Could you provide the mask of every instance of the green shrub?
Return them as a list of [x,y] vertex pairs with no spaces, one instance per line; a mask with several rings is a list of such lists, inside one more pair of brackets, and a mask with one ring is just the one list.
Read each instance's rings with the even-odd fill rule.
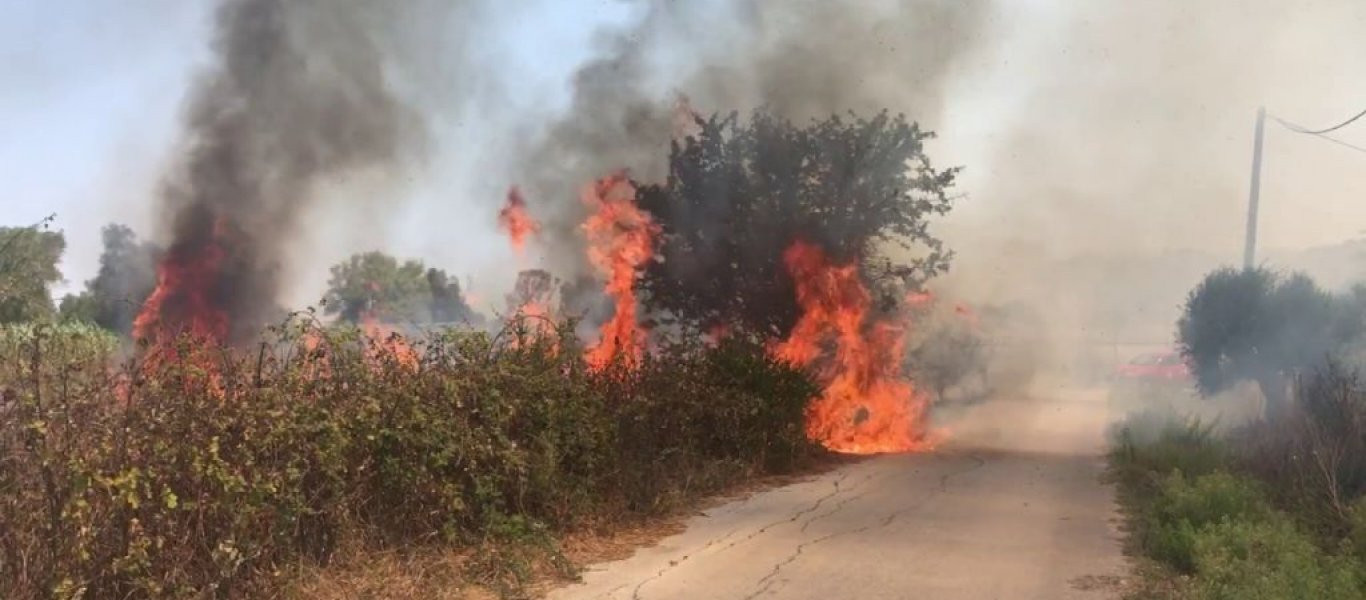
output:
[[[817,389],[805,373],[767,358],[759,345],[737,341],[714,348],[677,344],[662,348],[636,369],[587,370],[568,325],[552,336],[524,340],[453,329],[420,340],[368,339],[353,330],[291,324],[251,353],[187,342],[156,360],[113,365],[111,345],[79,355],[65,351],[64,338],[42,334],[0,346],[0,383],[6,399],[0,424],[0,598],[252,596],[259,574],[298,559],[328,560],[346,535],[390,545],[431,543],[503,548],[530,540],[543,552],[554,533],[579,525],[657,511],[747,475],[795,468],[819,451],[802,434],[803,409]],[[522,579],[520,571],[483,568],[511,586]]]
[[1264,493],[1255,481],[1221,472],[1211,473],[1190,479],[1177,469],[1162,479],[1158,492],[1146,514],[1147,523],[1144,544],[1148,555],[1189,573],[1195,569],[1195,542],[1201,532],[1213,525],[1224,522],[1261,521],[1270,514],[1270,509],[1262,498]]
[[1112,432],[1111,462],[1125,477],[1144,476],[1149,473],[1164,475],[1178,470],[1189,476],[1197,476],[1213,472],[1225,466],[1228,462],[1227,445],[1215,436],[1213,426],[1196,419],[1181,419],[1163,414],[1146,412],[1131,415]]
[[1279,515],[1258,520],[1226,520],[1205,527],[1194,537],[1195,591],[1196,598],[1215,600],[1346,600],[1362,598],[1364,592],[1359,567],[1348,558],[1327,555],[1317,548],[1310,537],[1298,530],[1289,518]]

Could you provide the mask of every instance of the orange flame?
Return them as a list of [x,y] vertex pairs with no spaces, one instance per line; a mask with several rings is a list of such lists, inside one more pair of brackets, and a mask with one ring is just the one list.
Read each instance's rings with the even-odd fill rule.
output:
[[772,346],[773,355],[799,366],[811,365],[828,354],[819,373],[824,381],[823,394],[807,408],[807,436],[832,450],[846,453],[865,454],[922,450],[931,447],[925,421],[926,401],[901,374],[904,335],[900,327],[884,320],[868,323],[871,298],[854,264],[833,265],[820,247],[798,240],[784,252],[784,262],[796,285],[796,294],[803,313],[787,340]]
[[226,223],[220,218],[214,222],[208,239],[180,243],[171,247],[157,267],[157,284],[133,321],[133,339],[146,343],[146,359],[149,367],[171,359],[178,338],[185,335],[193,340],[196,348],[216,347],[226,341],[229,331],[229,315],[215,297],[221,282],[227,252],[224,246]]
[[384,324],[370,311],[366,311],[361,314],[360,322],[361,330],[368,339],[370,344],[367,353],[371,361],[378,361],[388,356],[392,356],[400,365],[409,370],[416,370],[419,362],[417,352],[392,328]]
[[499,212],[498,221],[501,228],[507,233],[515,251],[519,253],[524,251],[527,239],[539,231],[540,226],[529,214],[525,200],[518,187],[512,186],[508,191],[505,205]]
[[601,369],[619,356],[628,365],[638,365],[643,352],[645,333],[637,323],[635,285],[640,267],[652,257],[654,238],[660,230],[648,214],[637,207],[634,187],[624,173],[616,173],[583,188],[581,199],[593,211],[582,225],[587,238],[589,260],[607,279],[605,292],[614,300],[615,306],[611,319],[602,326],[600,340],[587,350],[586,359],[591,369]]
[[[506,296],[509,317],[507,322],[517,325],[514,336],[508,339],[511,347],[516,348],[521,346],[524,341],[523,334],[533,339],[556,334],[554,323],[555,290],[556,282],[549,272],[539,269],[531,269],[519,272],[512,292]],[[557,347],[556,341],[551,339],[552,347]]]

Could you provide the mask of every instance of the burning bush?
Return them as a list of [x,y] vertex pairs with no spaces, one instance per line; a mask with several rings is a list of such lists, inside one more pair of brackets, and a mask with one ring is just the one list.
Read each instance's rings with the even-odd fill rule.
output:
[[736,339],[711,349],[694,343],[666,344],[631,368],[589,369],[569,325],[514,347],[484,333],[450,330],[403,343],[414,350],[413,363],[393,351],[390,338],[374,339],[353,328],[323,329],[304,321],[280,329],[251,353],[216,347],[193,355],[212,362],[189,361],[176,352],[157,363],[113,369],[95,357],[61,360],[52,341],[39,335],[0,345],[7,404],[0,426],[0,597],[13,598],[83,595],[87,597],[259,595],[277,566],[306,557],[325,561],[347,536],[382,545],[417,543],[478,544],[517,522],[560,531],[586,523],[657,511],[747,474],[788,470],[815,454],[803,434],[802,413],[817,390],[802,372],[767,357],[762,347]]

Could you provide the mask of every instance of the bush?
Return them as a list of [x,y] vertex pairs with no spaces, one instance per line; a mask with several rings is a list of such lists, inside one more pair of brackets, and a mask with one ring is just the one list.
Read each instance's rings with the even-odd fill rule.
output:
[[1186,572],[1195,570],[1195,546],[1198,535],[1208,527],[1225,522],[1248,522],[1264,520],[1271,512],[1263,499],[1263,492],[1255,481],[1221,472],[1217,472],[1188,479],[1178,470],[1170,473],[1161,483],[1159,491],[1145,517],[1148,521],[1144,543],[1149,555]]
[[97,352],[78,360],[57,361],[59,342],[39,336],[36,343],[0,345],[1,382],[11,406],[0,424],[0,597],[260,596],[261,575],[301,558],[325,562],[348,535],[391,546],[417,543],[506,546],[507,539],[545,539],[568,528],[667,509],[680,499],[715,489],[744,475],[792,469],[818,453],[802,434],[802,409],[817,389],[804,373],[767,359],[759,346],[736,341],[716,348],[673,344],[635,370],[588,371],[567,325],[556,336],[518,340],[453,329],[421,340],[367,339],[353,329],[329,330],[296,323],[248,354],[187,342],[156,359],[115,368]]
[[1360,599],[1365,591],[1359,568],[1348,558],[1327,555],[1317,548],[1310,537],[1298,530],[1289,518],[1278,515],[1260,520],[1225,520],[1204,528],[1194,538],[1194,563],[1198,576],[1195,588],[1197,598],[1216,600],[1313,600]]
[[[1301,437],[1303,421],[1284,421],[1233,432],[1234,444],[1225,442],[1197,422],[1157,418],[1151,415],[1134,417],[1117,431],[1111,461],[1135,529],[1133,548],[1171,568],[1190,576],[1173,588],[1190,592],[1190,597],[1215,599],[1362,598],[1366,591],[1366,501],[1361,498],[1345,512],[1347,534],[1325,534],[1319,527],[1324,475],[1334,469],[1313,469],[1303,456],[1273,456],[1276,452],[1311,453],[1316,448],[1306,442],[1323,437]],[[1296,493],[1274,488],[1293,483],[1302,489]],[[1317,496],[1317,503],[1289,500]],[[1184,472],[1187,467],[1200,474],[1193,477]]]
[[[1144,412],[1131,415],[1112,432],[1111,463],[1122,472],[1122,476],[1143,478],[1153,473],[1161,477],[1176,470],[1189,476],[1198,476],[1214,472],[1227,464],[1228,457],[1226,444],[1215,436],[1213,426],[1196,419],[1179,419],[1164,413]],[[1156,480],[1138,483],[1156,484]]]
[[1350,534],[1353,501],[1366,495],[1366,395],[1358,374],[1331,362],[1317,372],[1300,380],[1295,395],[1295,402],[1278,420],[1257,422],[1231,435],[1236,447],[1235,458],[1240,469],[1268,483],[1276,504],[1294,515],[1330,545]]

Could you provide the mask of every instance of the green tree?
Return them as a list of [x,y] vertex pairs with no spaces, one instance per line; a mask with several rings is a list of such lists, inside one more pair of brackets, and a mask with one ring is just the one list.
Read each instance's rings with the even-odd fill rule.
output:
[[387,322],[422,321],[448,322],[472,319],[473,314],[463,298],[457,281],[439,269],[425,267],[421,261],[411,260],[401,261],[378,250],[355,255],[333,267],[324,301],[324,314],[337,315],[343,320],[354,323],[367,316]]
[[[706,328],[727,323],[767,335],[785,335],[800,316],[793,285],[781,261],[784,250],[798,238],[820,244],[835,261],[858,263],[864,278],[885,302],[896,303],[904,290],[946,270],[951,255],[928,230],[929,218],[950,210],[949,193],[958,169],[935,170],[924,152],[924,141],[933,136],[902,116],[881,112],[870,119],[834,116],[801,127],[762,109],[743,124],[735,114],[696,119],[697,133],[672,146],[669,177],[662,185],[639,185],[639,203],[655,216],[662,229],[656,256],[646,267],[642,282],[651,308],[675,319]],[[884,249],[907,248],[920,257],[901,263],[888,259]]]
[[88,290],[77,294],[65,294],[58,305],[58,316],[61,321],[71,323],[80,323],[95,324],[98,311],[98,306],[93,295]]
[[1208,274],[1189,295],[1177,326],[1178,342],[1195,375],[1197,386],[1206,395],[1216,393],[1239,381],[1255,381],[1265,396],[1267,416],[1275,416],[1286,404],[1289,378],[1319,366],[1361,335],[1363,324],[1360,305],[1349,297],[1337,298],[1320,288],[1308,276],[1298,273],[1283,277],[1264,268],[1244,269],[1222,268]]
[[120,224],[108,224],[102,230],[102,250],[99,270],[94,278],[86,281],[84,291],[78,295],[69,295],[63,298],[59,312],[64,320],[87,321],[123,335],[131,334],[133,320],[156,285],[156,264],[162,249],[149,242],[140,242],[131,228]]
[[51,285],[62,280],[58,264],[65,247],[65,239],[62,233],[48,230],[51,217],[34,226],[13,228],[0,228],[0,323],[24,322],[52,318],[55,312],[50,290]]

